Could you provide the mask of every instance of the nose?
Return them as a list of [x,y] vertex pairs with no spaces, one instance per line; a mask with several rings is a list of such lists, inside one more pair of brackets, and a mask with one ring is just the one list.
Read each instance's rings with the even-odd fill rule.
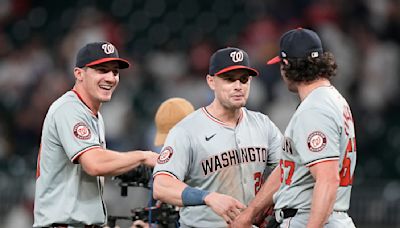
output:
[[234,86],[235,90],[241,90],[242,88],[242,82],[241,84],[240,80],[236,80],[232,83],[234,83]]
[[106,80],[108,82],[114,82],[112,83],[116,82],[117,78],[117,75],[114,75],[113,71],[110,71],[106,73],[105,81]]

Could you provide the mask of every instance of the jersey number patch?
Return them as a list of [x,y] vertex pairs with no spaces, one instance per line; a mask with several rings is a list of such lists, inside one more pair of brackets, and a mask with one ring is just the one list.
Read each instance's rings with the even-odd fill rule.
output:
[[351,164],[352,160],[349,158],[352,157],[352,153],[356,153],[356,142],[355,138],[350,138],[346,147],[345,155],[343,160],[342,167],[340,173],[340,186],[344,186],[343,187],[347,186],[352,185],[353,180],[353,176],[351,174]]
[[255,194],[257,194],[264,182],[264,180],[261,172],[257,172],[252,176],[254,176],[255,186],[254,185]]
[[281,179],[281,183],[283,183],[284,179],[284,167],[285,169],[289,168],[289,172],[287,178],[286,177],[285,183],[286,185],[290,185],[292,181],[292,177],[294,172],[295,167],[295,163],[292,161],[286,160],[282,160],[281,158],[280,163]]

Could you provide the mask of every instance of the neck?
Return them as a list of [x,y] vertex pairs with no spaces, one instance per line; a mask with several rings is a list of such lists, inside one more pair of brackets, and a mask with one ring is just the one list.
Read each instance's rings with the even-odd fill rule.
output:
[[241,114],[241,108],[235,108],[229,109],[224,107],[216,100],[214,100],[211,104],[206,107],[207,111],[214,117],[231,127],[235,127],[237,124]]
[[92,111],[94,115],[98,115],[97,114],[100,108],[101,104],[100,102],[96,102],[90,99],[90,97],[88,93],[86,93],[86,91],[79,86],[75,85],[73,88],[73,89],[78,95],[82,102]]
[[329,80],[324,78],[320,78],[310,82],[300,82],[297,88],[299,97],[300,97],[301,101],[302,101],[315,89],[320,87],[324,87],[331,86],[331,84]]

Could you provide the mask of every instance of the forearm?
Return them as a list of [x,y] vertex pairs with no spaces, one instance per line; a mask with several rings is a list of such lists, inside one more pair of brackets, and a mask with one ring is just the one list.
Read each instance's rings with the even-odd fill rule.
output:
[[182,198],[182,194],[183,190],[187,187],[187,185],[181,181],[173,177],[161,174],[156,176],[155,176],[154,180],[153,189],[153,197],[156,199],[169,204],[182,207],[183,205]]
[[89,175],[96,176],[115,176],[129,171],[143,163],[146,159],[145,155],[143,151],[136,151],[126,152],[122,153],[109,150],[100,149],[96,149],[96,151],[89,151],[81,155],[80,162],[85,170]]
[[267,208],[273,205],[273,195],[279,188],[281,183],[280,180],[280,172],[279,167],[276,167],[271,173],[268,178],[267,180],[262,186],[260,190],[255,197],[250,203],[247,210],[250,210],[253,218],[257,215],[264,211]]
[[312,204],[310,216],[307,227],[310,228],[319,228],[323,226],[332,212],[334,204],[336,197],[337,186],[330,183],[316,182],[314,188],[312,200]]
[[[112,153],[116,153],[116,157],[112,157],[108,160],[104,160],[102,164],[104,165],[103,175],[114,176],[120,175],[129,171],[135,168],[144,163],[145,159],[145,155],[143,154],[146,152],[138,151],[132,151],[130,152],[123,152],[125,153],[114,152]],[[105,152],[108,153],[109,151]]]
[[317,164],[309,168],[315,180],[315,185],[313,191],[312,202],[310,216],[307,227],[310,228],[317,228],[323,227],[332,212],[336,198],[336,195],[339,184],[338,161],[328,161]]

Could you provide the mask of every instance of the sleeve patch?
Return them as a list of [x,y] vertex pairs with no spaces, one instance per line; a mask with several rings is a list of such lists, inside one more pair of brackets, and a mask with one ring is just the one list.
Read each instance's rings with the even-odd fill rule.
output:
[[315,131],[308,135],[307,143],[308,147],[311,152],[319,152],[323,150],[326,146],[327,142],[327,138],[326,138],[325,134],[319,131]]
[[75,124],[73,128],[73,132],[76,138],[83,140],[87,140],[91,138],[91,132],[88,126],[84,122],[80,122],[76,124]]
[[173,151],[172,147],[168,146],[164,148],[160,154],[157,160],[157,163],[160,164],[164,164],[168,162],[172,156],[173,155]]

